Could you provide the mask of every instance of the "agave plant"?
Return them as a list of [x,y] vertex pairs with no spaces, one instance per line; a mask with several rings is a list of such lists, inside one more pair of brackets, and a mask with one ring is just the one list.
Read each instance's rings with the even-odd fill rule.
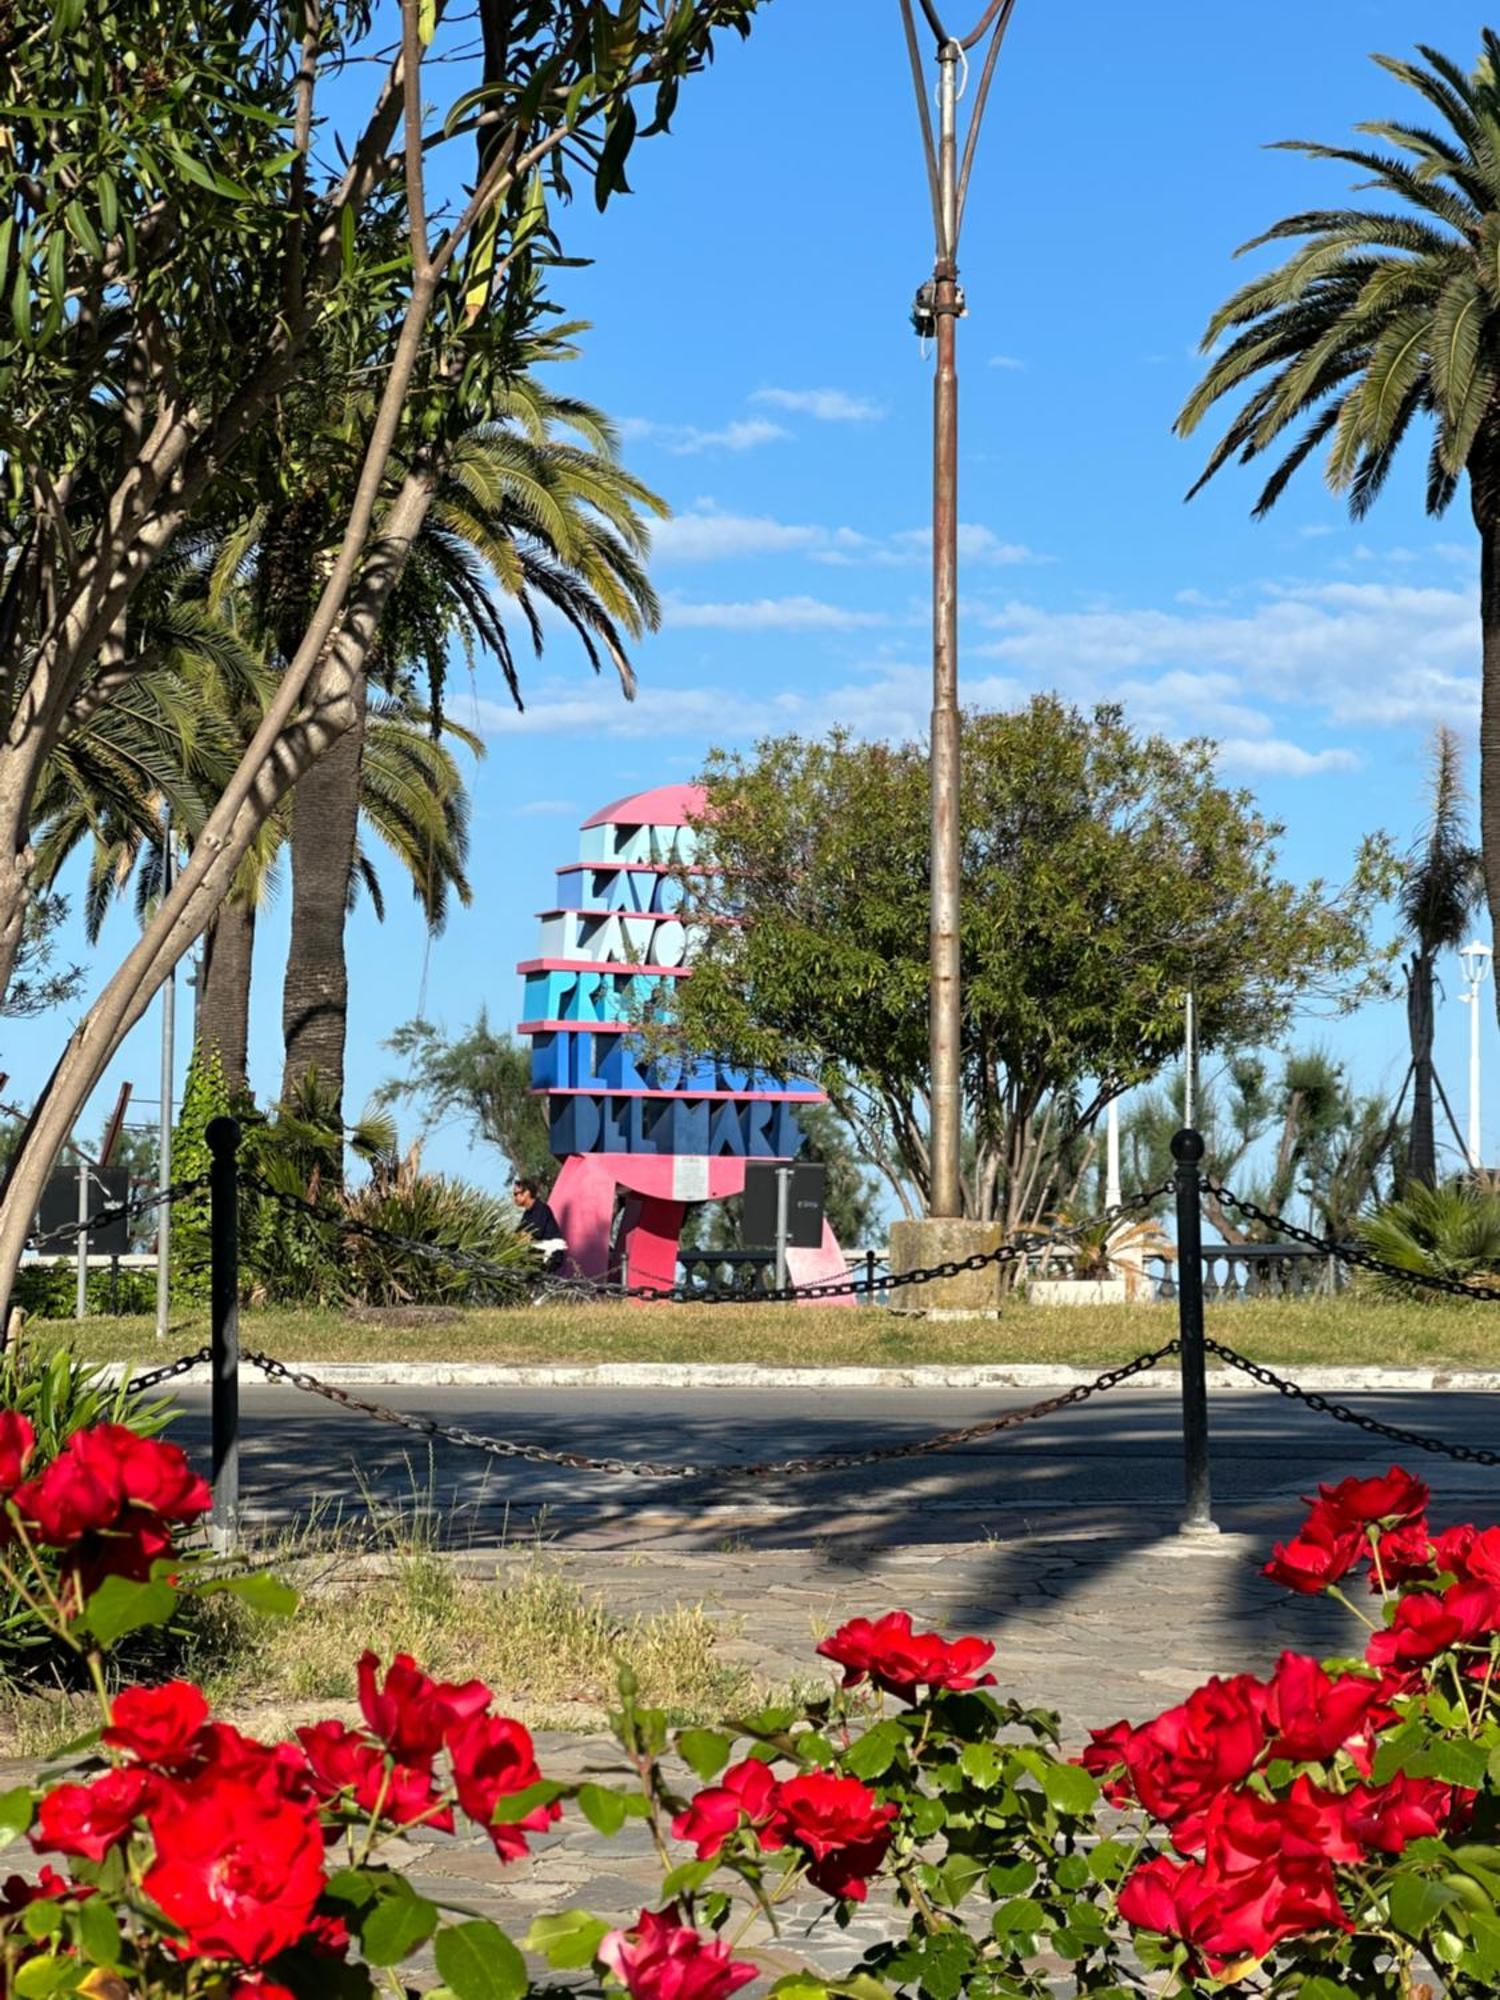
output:
[[[1417,1184],[1358,1224],[1358,1240],[1365,1250],[1403,1271],[1470,1284],[1495,1283],[1500,1272],[1500,1193],[1468,1181],[1451,1181],[1432,1188]],[[1375,1288],[1388,1295],[1431,1301],[1437,1294],[1376,1274]]]

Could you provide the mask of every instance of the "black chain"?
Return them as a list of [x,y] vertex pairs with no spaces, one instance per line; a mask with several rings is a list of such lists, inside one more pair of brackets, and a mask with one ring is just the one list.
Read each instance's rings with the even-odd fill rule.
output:
[[998,1245],[994,1250],[877,1278],[872,1286],[863,1278],[746,1291],[740,1288],[629,1286],[528,1271],[491,1262],[468,1252],[414,1239],[352,1217],[333,1214],[258,1177],[247,1177],[243,1185],[280,1206],[284,1211],[306,1217],[341,1235],[352,1235],[496,1282],[528,1301],[540,1294],[646,1302],[705,1305],[799,1303],[868,1295],[940,1281],[1020,1261],[1057,1242],[1067,1242],[1149,1209],[1175,1185],[1171,1180],[1131,1196],[1081,1223],[1052,1227],[1043,1235]]
[[212,1358],[212,1348],[206,1345],[195,1352],[183,1355],[172,1362],[149,1372],[131,1377],[128,1385],[133,1392],[144,1392],[164,1382],[185,1374],[197,1366],[208,1364]]
[[1500,1451],[1452,1443],[1386,1423],[1332,1399],[1306,1389],[1210,1337],[1205,1339],[1205,1349],[1258,1383],[1313,1410],[1372,1435],[1461,1462],[1490,1467],[1500,1466]]
[[1344,1263],[1414,1286],[1469,1300],[1500,1302],[1500,1287],[1471,1283],[1435,1274],[1405,1269],[1350,1243],[1338,1243],[1299,1226],[1220,1185],[1205,1179],[1201,1184],[1203,1193],[1223,1205],[1232,1208],[1249,1220],[1278,1232],[1281,1236],[1319,1250]]
[[683,1481],[714,1477],[728,1483],[824,1473],[947,1451],[1071,1407],[1150,1369],[1181,1350],[1176,1340],[1035,1405],[917,1440],[722,1468],[664,1464],[655,1461],[597,1457],[516,1440],[495,1438],[431,1418],[417,1417],[359,1397],[260,1352],[246,1351],[242,1357],[274,1383],[280,1382],[407,1431],[499,1457],[607,1475]]
[[35,1251],[54,1241],[94,1233],[117,1222],[130,1220],[159,1206],[174,1204],[209,1187],[209,1176],[205,1174],[151,1191],[130,1201],[101,1209],[85,1219],[76,1219],[30,1237],[27,1244]]

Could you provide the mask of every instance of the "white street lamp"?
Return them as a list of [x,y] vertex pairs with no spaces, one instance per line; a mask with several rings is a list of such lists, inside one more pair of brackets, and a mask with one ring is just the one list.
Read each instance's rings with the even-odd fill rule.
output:
[[1462,997],[1471,1010],[1470,1031],[1469,1092],[1467,1148],[1471,1173],[1480,1173],[1482,1165],[1482,1143],[1480,1081],[1480,989],[1489,972],[1493,955],[1492,948],[1476,939],[1463,948],[1459,954],[1468,990]]

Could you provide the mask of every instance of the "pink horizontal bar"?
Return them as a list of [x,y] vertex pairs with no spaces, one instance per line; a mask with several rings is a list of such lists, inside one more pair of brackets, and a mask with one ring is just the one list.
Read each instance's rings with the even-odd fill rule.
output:
[[621,1098],[664,1099],[684,1101],[798,1102],[803,1103],[827,1102],[826,1095],[819,1092],[768,1092],[681,1090],[632,1090],[599,1086],[600,1087],[533,1088],[529,1094],[540,1096],[586,1096],[598,1098]]
[[659,976],[676,977],[689,976],[692,970],[691,966],[669,966],[639,965],[626,961],[571,960],[563,958],[541,958],[518,963],[515,969],[519,973],[562,971],[584,971],[625,976]]
[[[675,872],[680,864],[663,864],[608,861],[588,861],[576,860],[559,866],[555,872],[561,874],[590,870],[616,872],[644,872],[665,876]],[[684,873],[706,874],[723,872],[717,864],[686,864]]]
[[576,1020],[542,1020],[519,1023],[514,1032],[523,1035],[533,1035],[543,1032],[569,1031],[595,1033],[625,1033],[637,1031],[636,1025],[628,1022],[604,1022]]

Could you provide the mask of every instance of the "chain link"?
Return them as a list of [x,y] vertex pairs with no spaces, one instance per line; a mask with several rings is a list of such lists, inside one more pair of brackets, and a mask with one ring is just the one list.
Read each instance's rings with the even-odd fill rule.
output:
[[1206,1179],[1200,1183],[1203,1194],[1254,1222],[1277,1231],[1281,1237],[1315,1248],[1347,1265],[1370,1271],[1410,1285],[1469,1300],[1500,1302],[1500,1287],[1471,1283],[1430,1273],[1409,1270],[1381,1258],[1355,1244],[1335,1242],[1268,1210],[1225,1187]]
[[247,1177],[243,1185],[280,1206],[284,1211],[306,1217],[341,1235],[358,1237],[497,1282],[529,1301],[539,1295],[698,1305],[802,1303],[881,1293],[931,1283],[1017,1262],[1054,1243],[1065,1243],[1150,1209],[1175,1185],[1171,1180],[1131,1196],[1079,1223],[1056,1226],[1034,1237],[1003,1242],[993,1250],[902,1273],[889,1273],[875,1279],[873,1287],[863,1278],[746,1291],[740,1288],[631,1286],[527,1271],[497,1264],[468,1252],[414,1239],[352,1217],[333,1214],[258,1177]]
[[76,1219],[28,1238],[28,1247],[36,1251],[56,1240],[72,1238],[76,1240],[81,1234],[93,1234],[105,1227],[121,1221],[128,1221],[159,1206],[172,1205],[209,1187],[209,1175],[204,1175],[175,1183],[164,1189],[156,1189],[131,1201],[104,1208],[83,1219]]
[[132,1392],[140,1393],[187,1373],[196,1367],[210,1363],[212,1359],[212,1348],[206,1345],[196,1351],[183,1355],[170,1363],[143,1374],[130,1376],[128,1385]]
[[1375,1436],[1461,1462],[1488,1467],[1500,1466],[1500,1451],[1452,1443],[1382,1421],[1325,1396],[1306,1389],[1210,1337],[1205,1339],[1205,1348],[1228,1365],[1288,1399],[1299,1401],[1310,1409]]
[[258,1351],[245,1351],[242,1357],[271,1381],[322,1397],[337,1405],[422,1436],[504,1458],[599,1474],[679,1481],[715,1478],[725,1484],[826,1473],[947,1451],[1080,1404],[1155,1366],[1181,1350],[1176,1339],[1163,1346],[1035,1405],[917,1440],[745,1465],[712,1467],[599,1457],[518,1440],[496,1438],[431,1418],[417,1417],[365,1399]]

